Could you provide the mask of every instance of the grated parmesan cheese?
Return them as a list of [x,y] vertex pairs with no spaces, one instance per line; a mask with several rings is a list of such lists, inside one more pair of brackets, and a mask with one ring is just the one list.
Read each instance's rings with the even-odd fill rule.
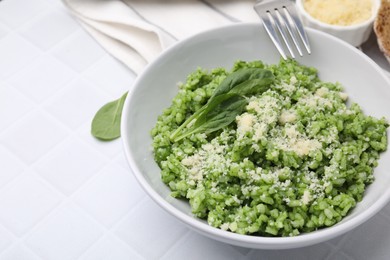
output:
[[342,100],[345,101],[348,99],[348,94],[343,92],[340,92],[339,95]]
[[247,113],[245,113],[241,115],[236,117],[237,127],[237,131],[240,133],[244,133],[249,132],[252,128],[253,124],[255,120],[255,116],[251,114]]
[[345,26],[357,24],[361,23],[367,20],[371,17],[372,13],[372,0],[303,0],[304,9],[313,17],[327,24]]
[[325,97],[329,92],[329,90],[327,88],[323,87],[322,87],[318,89],[315,94],[316,95],[320,97]]
[[310,202],[311,198],[311,196],[310,191],[306,190],[305,190],[302,197],[302,203],[306,205]]
[[292,111],[285,110],[283,111],[282,112],[280,116],[279,121],[282,124],[290,123],[294,122],[297,118],[295,113]]
[[311,152],[321,148],[322,146],[320,142],[316,139],[310,139],[298,132],[295,125],[290,125],[285,128],[286,137],[279,137],[275,139],[276,146],[280,149],[286,151],[291,151],[295,152],[298,156],[302,156],[307,155]]

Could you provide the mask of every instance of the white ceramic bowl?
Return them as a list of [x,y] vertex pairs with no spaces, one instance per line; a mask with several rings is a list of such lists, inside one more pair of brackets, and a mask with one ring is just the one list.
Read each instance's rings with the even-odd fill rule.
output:
[[[160,170],[153,158],[150,131],[155,124],[159,114],[172,103],[172,98],[178,93],[177,82],[185,80],[187,75],[199,67],[209,69],[219,67],[230,68],[236,60],[253,60],[260,59],[269,64],[278,62],[280,57],[261,24],[238,24],[205,32],[180,42],[166,51],[147,67],[137,79],[129,93],[124,106],[121,132],[126,157],[133,173],[148,195],[159,205],[173,216],[195,230],[209,237],[232,244],[252,248],[277,249],[301,247],[321,242],[342,234],[359,225],[371,217],[387,204],[390,198],[390,156],[388,152],[382,154],[379,165],[375,170],[376,181],[369,186],[362,202],[344,219],[334,226],[294,237],[262,237],[236,234],[209,226],[205,221],[193,216],[188,202],[170,197],[170,189],[160,180]],[[333,82],[338,81],[343,84],[351,99],[361,104],[367,114],[379,117],[384,116],[390,119],[390,83],[383,71],[368,57],[345,42],[321,32],[309,29],[308,34],[310,38],[313,51],[311,55],[299,58],[300,63],[318,68],[320,79]]]
[[373,24],[380,5],[381,0],[372,0],[373,8],[372,14],[370,18],[364,22],[359,24],[348,26],[343,26],[331,25],[320,21],[312,17],[305,9],[303,5],[305,0],[296,0],[297,11],[298,11],[305,26],[319,30],[328,33],[337,37],[349,43],[354,46],[359,46],[363,43],[368,39],[373,28]]

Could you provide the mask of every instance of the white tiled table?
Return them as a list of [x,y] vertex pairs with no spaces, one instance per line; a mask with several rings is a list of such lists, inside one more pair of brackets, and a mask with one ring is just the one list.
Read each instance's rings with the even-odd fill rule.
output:
[[[117,97],[130,88],[135,77],[131,72],[111,57],[71,18],[58,0],[1,0],[0,8],[0,259],[180,259],[390,259],[390,205],[360,227],[345,235],[327,242],[306,248],[276,251],[254,250],[232,246],[208,239],[195,233],[166,213],[150,200],[141,189],[130,172],[123,154],[120,140],[106,143],[97,141],[89,135],[90,120],[102,104]],[[390,71],[390,67],[378,53],[375,42],[372,38],[363,48],[371,56],[385,69]]]

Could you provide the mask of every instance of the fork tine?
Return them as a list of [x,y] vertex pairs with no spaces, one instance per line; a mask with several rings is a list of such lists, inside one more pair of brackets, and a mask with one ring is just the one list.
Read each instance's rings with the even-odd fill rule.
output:
[[[286,27],[288,32],[289,32],[290,37],[291,37],[294,44],[298,52],[301,57],[303,56],[303,53],[297,38],[296,35],[295,31],[292,30],[291,25],[286,16],[286,11],[287,13],[286,7],[283,7],[284,15],[284,16],[281,15],[283,17],[285,24]],[[278,14],[280,15],[280,13]]]
[[298,32],[299,35],[308,53],[311,54],[311,49],[307,35],[300,20],[296,11],[295,8],[288,8],[290,9],[284,8],[285,14],[290,23],[290,25],[294,26]]
[[[295,58],[294,52],[296,48],[300,56],[303,56],[303,49],[305,48],[308,54],[311,54],[311,48],[309,44],[309,41],[302,23],[295,8],[295,0],[256,0],[254,7],[255,10],[259,16],[267,33],[275,46],[282,57],[286,60],[287,56],[284,50],[287,48],[290,57]],[[292,47],[292,43],[296,47]]]
[[[277,19],[275,21],[276,27],[279,31],[290,54],[292,58],[295,58],[295,56],[292,50],[290,42],[285,32],[286,24],[286,23],[281,15],[278,10],[279,9],[275,9],[274,11],[276,15]],[[288,29],[287,30],[288,32]]]
[[263,25],[266,31],[267,32],[278,51],[285,61],[286,59],[287,61],[287,57],[282,47],[279,37],[276,32],[274,28],[274,20],[267,10],[267,15],[265,15],[262,13],[258,13],[263,22]]

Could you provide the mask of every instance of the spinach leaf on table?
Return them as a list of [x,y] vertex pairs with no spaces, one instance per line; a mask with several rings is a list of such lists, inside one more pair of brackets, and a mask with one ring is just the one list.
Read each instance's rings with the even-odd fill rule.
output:
[[116,138],[120,137],[120,126],[123,107],[125,100],[127,96],[127,91],[122,97],[118,99],[108,103],[98,110],[92,121],[91,128],[91,134],[95,137],[101,140],[107,141],[116,139]]

